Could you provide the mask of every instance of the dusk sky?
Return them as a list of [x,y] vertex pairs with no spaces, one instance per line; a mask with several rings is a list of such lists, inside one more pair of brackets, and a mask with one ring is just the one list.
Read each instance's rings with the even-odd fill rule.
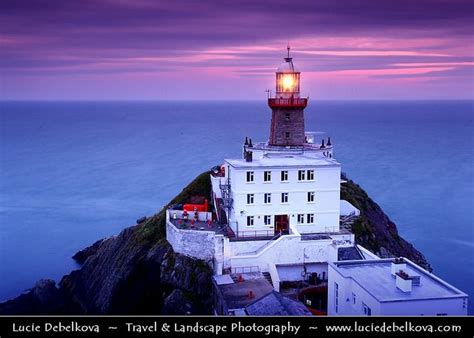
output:
[[93,1],[1,0],[0,5],[0,99],[29,100],[88,100],[233,99],[240,100],[266,98],[265,89],[274,87],[274,71],[282,61],[289,41],[296,66],[302,71],[302,94],[319,99],[473,99],[473,35],[474,1],[452,0],[359,0],[235,1],[219,0],[183,1],[113,0]]

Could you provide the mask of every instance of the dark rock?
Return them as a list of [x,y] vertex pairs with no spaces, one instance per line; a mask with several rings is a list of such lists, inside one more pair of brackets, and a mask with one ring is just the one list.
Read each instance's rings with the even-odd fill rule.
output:
[[193,305],[189,301],[189,300],[185,295],[183,291],[179,289],[174,289],[169,296],[164,299],[164,303],[162,313],[166,315],[178,315],[193,314]]
[[16,298],[0,304],[0,315],[19,315],[23,314],[36,315],[67,314],[80,314],[82,313],[79,307],[59,289],[56,286],[55,281],[47,279],[43,279],[38,281],[34,287]]
[[348,178],[343,173],[342,178],[348,182],[341,185],[341,199],[347,200],[353,205],[361,211],[361,216],[352,224],[352,231],[355,235],[357,243],[361,245],[374,253],[383,257],[398,257],[403,256],[413,261],[429,271],[433,270],[422,253],[417,250],[413,245],[402,238],[399,234],[396,226],[383,211],[378,204],[373,201],[361,187]]
[[75,253],[72,257],[76,262],[82,265],[86,260],[89,257],[95,254],[99,248],[102,243],[106,239],[100,239],[90,246]]

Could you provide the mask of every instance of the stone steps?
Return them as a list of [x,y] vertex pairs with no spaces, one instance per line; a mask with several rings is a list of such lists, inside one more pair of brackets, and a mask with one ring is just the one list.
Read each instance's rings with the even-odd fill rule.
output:
[[269,272],[263,272],[262,274],[265,278],[272,286],[273,288],[273,284],[271,276]]

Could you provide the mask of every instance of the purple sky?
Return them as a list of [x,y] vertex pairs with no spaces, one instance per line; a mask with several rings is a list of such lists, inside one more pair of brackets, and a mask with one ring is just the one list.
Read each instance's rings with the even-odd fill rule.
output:
[[101,1],[75,0],[1,0],[0,5],[0,99],[148,99],[257,99],[266,97],[265,89],[274,87],[274,72],[284,56],[287,43],[291,44],[296,66],[302,71],[302,94],[319,99],[473,99],[473,43],[474,2],[459,0],[328,0],[254,1],[200,0],[191,1],[105,0]]

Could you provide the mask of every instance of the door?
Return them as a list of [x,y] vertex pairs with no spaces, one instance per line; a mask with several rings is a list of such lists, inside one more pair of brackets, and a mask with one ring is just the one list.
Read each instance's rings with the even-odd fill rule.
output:
[[288,215],[275,215],[275,228],[274,226],[275,231],[275,235],[280,233],[281,231],[281,234],[289,234],[289,220]]

